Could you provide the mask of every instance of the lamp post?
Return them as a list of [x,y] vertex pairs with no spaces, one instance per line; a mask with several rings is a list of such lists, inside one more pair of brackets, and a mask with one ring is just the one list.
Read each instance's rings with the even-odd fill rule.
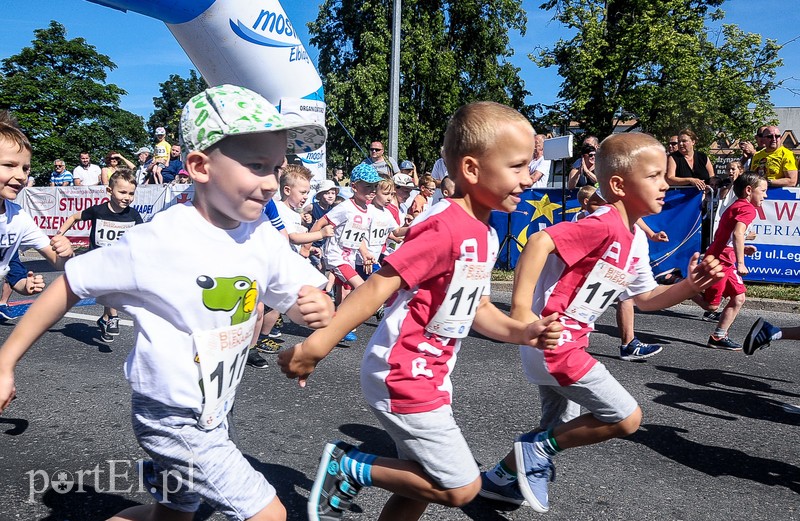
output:
[[389,155],[398,159],[399,110],[400,55],[401,25],[401,0],[393,0],[393,7],[392,30],[392,44],[390,73],[389,120],[388,139]]

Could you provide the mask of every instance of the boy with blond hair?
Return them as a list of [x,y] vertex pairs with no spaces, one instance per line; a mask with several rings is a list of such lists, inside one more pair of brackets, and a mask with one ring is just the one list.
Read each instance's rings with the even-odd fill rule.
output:
[[134,318],[136,343],[126,362],[125,373],[132,386],[132,422],[137,441],[153,460],[144,464],[143,482],[159,503],[131,507],[111,519],[190,521],[203,501],[233,520],[285,521],[287,512],[262,474],[254,469],[230,438],[226,416],[233,404],[257,322],[259,301],[288,314],[293,320],[314,327],[325,326],[333,312],[330,300],[319,288],[326,280],[310,264],[303,262],[261,213],[278,188],[277,172],[287,153],[307,152],[321,147],[327,135],[323,126],[278,113],[268,101],[250,90],[230,85],[212,87],[190,99],[182,111],[181,124],[183,139],[189,149],[185,164],[196,188],[192,202],[172,206],[156,215],[152,221],[128,231],[120,241],[76,258],[66,264],[66,273],[38,298],[0,350],[0,410],[7,408],[15,394],[13,368],[34,341],[82,297],[95,296],[100,303],[126,310]]
[[311,171],[302,165],[293,165],[289,164],[282,169],[280,183],[280,190],[281,202],[277,204],[278,212],[288,232],[290,241],[296,251],[304,256],[308,256],[308,249],[302,249],[299,247],[324,239],[333,235],[333,227],[329,225],[325,226],[314,232],[309,232],[305,227],[301,213],[305,206],[310,189]]
[[[542,351],[520,346],[524,371],[530,382],[538,385],[542,411],[540,427],[519,437],[510,453],[483,477],[481,496],[517,504],[527,503],[538,512],[548,512],[548,484],[554,477],[553,456],[564,449],[593,444],[631,434],[639,428],[642,414],[637,402],[611,375],[606,368],[586,351],[594,322],[621,295],[633,299],[641,310],[657,310],[679,303],[709,286],[720,277],[719,261],[710,256],[698,264],[698,253],[690,261],[687,278],[673,286],[657,286],[650,269],[647,240],[642,229],[634,225],[639,218],[661,212],[667,188],[665,150],[658,141],[646,134],[618,134],[606,138],[600,146],[597,156],[597,172],[600,191],[607,204],[576,223],[561,223],[531,235],[518,261],[512,297],[512,317],[527,322],[555,314],[564,328],[556,350]],[[580,416],[581,406],[590,412]]]
[[327,355],[345,333],[368,318],[392,295],[397,294],[368,344],[361,368],[361,386],[369,406],[397,446],[399,459],[377,457],[360,451],[341,441],[326,445],[309,499],[308,510],[310,521],[339,519],[361,487],[373,485],[393,492],[380,517],[381,521],[420,519],[430,502],[456,507],[469,503],[480,490],[480,472],[451,411],[452,387],[450,377],[462,340],[473,329],[498,341],[526,343],[531,348],[553,348],[561,328],[553,317],[530,323],[514,320],[499,311],[489,300],[490,275],[498,252],[497,233],[487,224],[492,210],[511,212],[517,207],[522,193],[531,183],[527,168],[532,155],[534,131],[528,121],[514,109],[492,102],[478,102],[459,108],[449,122],[445,136],[444,156],[460,197],[443,200],[421,215],[409,230],[403,247],[385,259],[385,265],[347,298],[328,327],[311,335],[307,340],[278,355],[282,371],[304,385],[319,361]]

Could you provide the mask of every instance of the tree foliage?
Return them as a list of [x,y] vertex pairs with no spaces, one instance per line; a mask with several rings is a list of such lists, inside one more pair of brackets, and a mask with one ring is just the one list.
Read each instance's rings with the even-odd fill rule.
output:
[[178,143],[180,128],[180,118],[183,107],[190,98],[208,88],[206,81],[194,70],[190,70],[188,79],[176,74],[170,75],[169,79],[159,85],[160,97],[153,97],[154,110],[147,122],[148,129],[152,135],[157,127],[164,127],[167,133],[166,140],[171,143]]
[[709,23],[724,19],[724,12],[719,8],[725,0],[548,0],[541,8],[555,11],[554,19],[575,32],[573,38],[559,41],[531,58],[541,66],[556,66],[563,81],[560,92],[561,101],[554,107],[555,116],[562,121],[576,121],[586,132],[600,136],[610,135],[618,121],[635,119],[639,122],[633,127],[664,138],[685,127],[695,130],[700,140],[699,145],[707,146],[721,133],[731,137],[752,136],[756,127],[774,116],[768,95],[779,83],[775,81],[776,70],[782,63],[778,56],[780,46],[771,40],[762,41],[761,35],[745,33],[734,25],[722,25],[721,29],[709,30]]
[[119,108],[120,97],[127,93],[115,84],[106,83],[107,72],[117,67],[109,57],[100,53],[82,38],[67,40],[65,27],[52,20],[47,28],[35,30],[32,45],[24,48],[17,54],[2,60],[0,67],[0,108],[10,110],[15,116],[33,144],[32,172],[44,176],[52,172],[52,161],[58,157],[64,159],[68,166],[77,164],[80,151],[88,151],[96,161],[114,149],[126,154],[147,142],[142,118]]
[[[508,31],[514,30],[524,33],[526,16],[519,0],[458,1],[430,0],[404,0],[402,4],[399,155],[429,169],[438,156],[448,118],[462,104],[477,100],[495,100],[525,111],[525,90],[517,69],[506,60],[513,52],[509,47]],[[377,139],[386,142],[388,132],[392,2],[381,0],[327,0],[321,5],[316,21],[309,24],[311,41],[320,51],[318,65],[324,84],[328,106],[328,164],[351,165],[362,160],[362,153],[337,121],[337,117],[362,148]]]

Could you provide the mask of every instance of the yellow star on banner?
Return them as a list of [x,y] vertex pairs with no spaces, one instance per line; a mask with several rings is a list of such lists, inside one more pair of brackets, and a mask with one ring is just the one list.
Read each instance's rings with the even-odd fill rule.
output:
[[542,216],[546,217],[550,223],[554,223],[554,218],[553,211],[561,208],[561,204],[550,202],[548,194],[544,194],[540,200],[536,201],[524,201],[534,207],[535,211],[531,219],[533,221]]

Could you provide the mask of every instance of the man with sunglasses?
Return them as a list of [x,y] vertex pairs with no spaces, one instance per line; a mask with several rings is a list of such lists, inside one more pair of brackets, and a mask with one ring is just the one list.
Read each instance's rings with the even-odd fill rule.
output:
[[50,179],[50,186],[69,186],[73,184],[73,174],[65,168],[65,162],[61,159],[56,159],[54,162],[54,170],[51,174]]
[[797,169],[793,153],[788,149],[782,146],[781,132],[777,126],[767,126],[759,135],[761,143],[764,145],[764,149],[756,153],[751,161],[750,170],[757,172],[766,178],[770,187],[793,187],[797,185]]
[[395,159],[387,154],[384,154],[384,145],[379,141],[375,141],[370,144],[369,151],[370,156],[363,160],[363,163],[371,165],[381,174],[391,176],[400,173],[400,169]]

